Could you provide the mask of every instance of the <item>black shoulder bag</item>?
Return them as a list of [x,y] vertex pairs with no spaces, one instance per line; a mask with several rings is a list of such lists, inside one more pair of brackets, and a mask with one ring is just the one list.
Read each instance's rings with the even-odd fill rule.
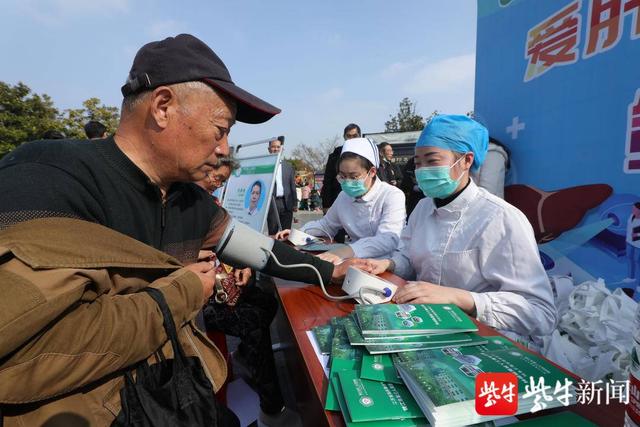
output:
[[162,311],[166,333],[172,344],[175,359],[163,359],[157,364],[149,365],[146,360],[137,364],[135,381],[129,370],[125,375],[125,387],[120,391],[122,410],[112,424],[113,427],[193,427],[200,426],[239,427],[239,420],[230,410],[217,402],[213,389],[197,357],[186,357],[178,341],[177,332],[171,313],[163,295],[158,289],[148,287],[144,289],[155,301]]

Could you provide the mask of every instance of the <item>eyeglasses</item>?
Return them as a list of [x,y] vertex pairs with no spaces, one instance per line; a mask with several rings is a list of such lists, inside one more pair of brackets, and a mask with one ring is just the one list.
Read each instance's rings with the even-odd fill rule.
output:
[[348,177],[341,174],[338,174],[336,178],[339,183],[341,183],[346,180],[357,180],[366,179],[369,174],[369,172],[367,172],[362,176],[352,176]]

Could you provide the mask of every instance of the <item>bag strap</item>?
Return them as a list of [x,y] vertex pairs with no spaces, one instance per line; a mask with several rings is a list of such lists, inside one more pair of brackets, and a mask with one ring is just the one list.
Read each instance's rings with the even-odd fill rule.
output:
[[186,357],[180,344],[179,344],[176,327],[171,312],[161,291],[155,288],[148,287],[143,289],[143,291],[148,293],[158,305],[163,315],[163,325],[169,340],[171,341],[174,354],[174,359],[184,367],[186,364]]

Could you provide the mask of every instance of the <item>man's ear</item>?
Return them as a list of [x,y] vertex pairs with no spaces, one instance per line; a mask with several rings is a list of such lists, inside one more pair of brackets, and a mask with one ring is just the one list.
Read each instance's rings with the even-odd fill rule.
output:
[[151,97],[150,110],[150,114],[158,127],[162,129],[166,128],[169,122],[170,116],[176,108],[178,102],[177,95],[170,87],[165,86],[161,86],[153,90]]

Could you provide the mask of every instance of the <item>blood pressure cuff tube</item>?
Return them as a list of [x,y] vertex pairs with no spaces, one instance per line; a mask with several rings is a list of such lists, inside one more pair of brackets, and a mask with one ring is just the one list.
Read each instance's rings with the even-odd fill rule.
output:
[[[331,281],[334,265],[315,256],[302,252],[296,250],[290,246],[275,240],[272,251],[282,265],[301,264],[312,264],[319,272],[325,285],[328,285]],[[313,270],[308,267],[284,268],[277,265],[271,256],[266,265],[262,270],[263,273],[288,280],[314,284],[319,284],[317,275]]]

